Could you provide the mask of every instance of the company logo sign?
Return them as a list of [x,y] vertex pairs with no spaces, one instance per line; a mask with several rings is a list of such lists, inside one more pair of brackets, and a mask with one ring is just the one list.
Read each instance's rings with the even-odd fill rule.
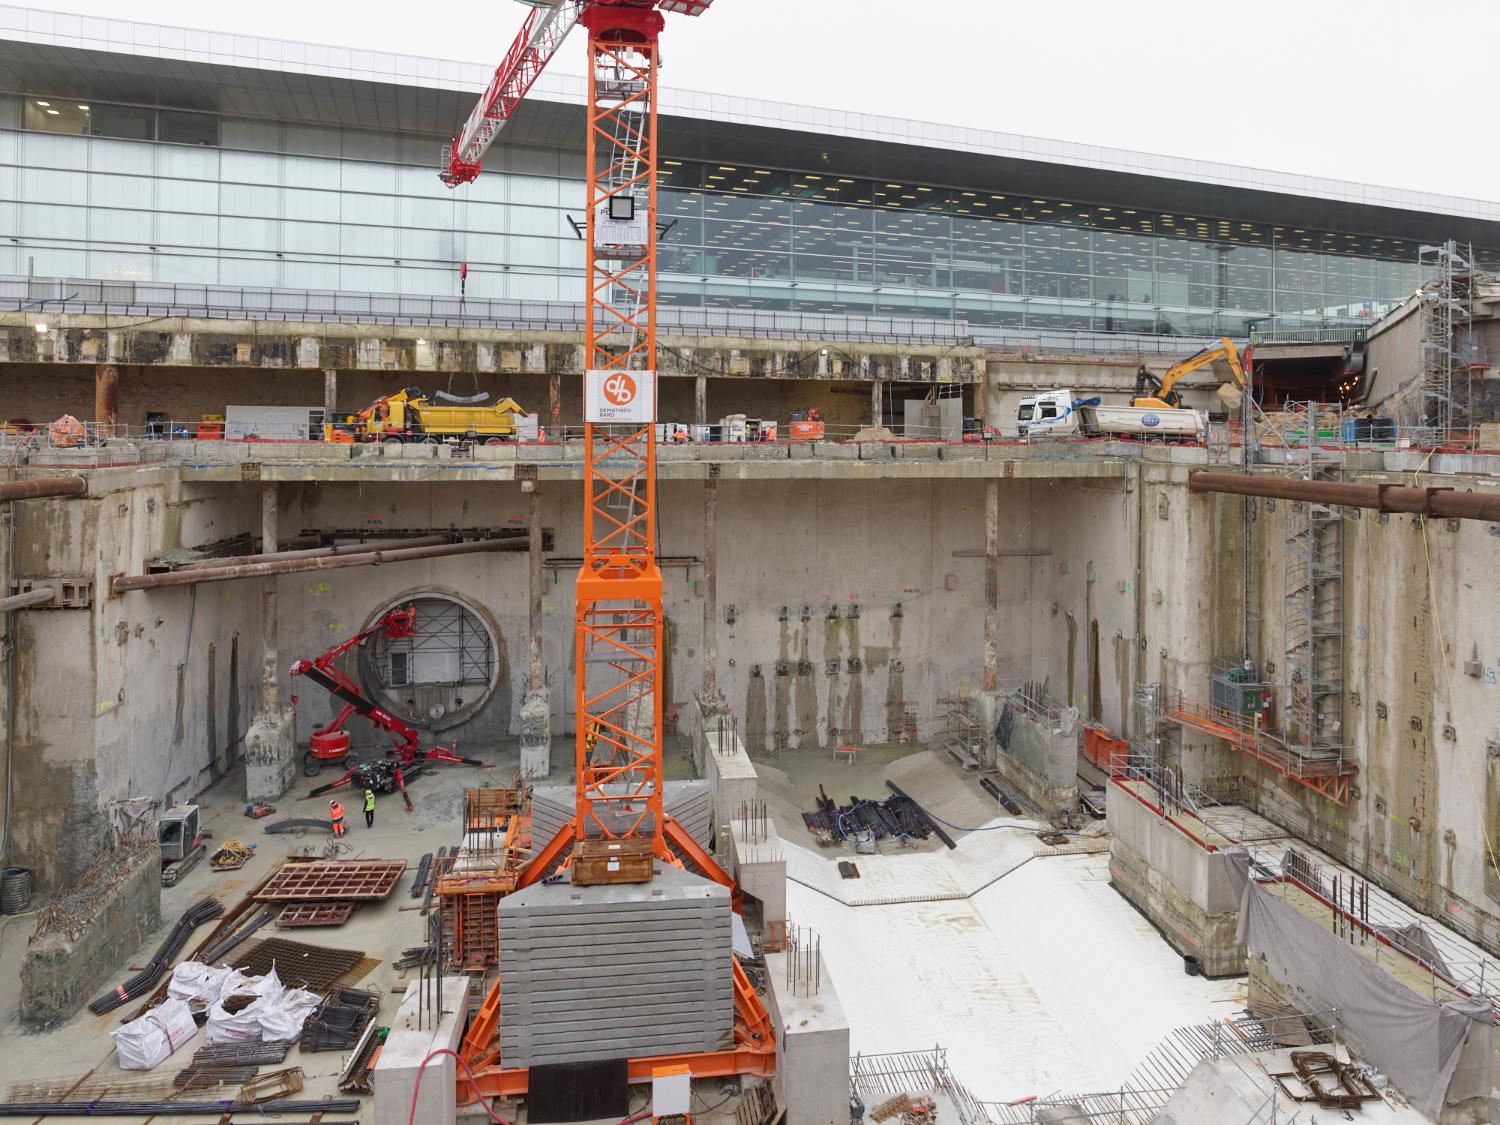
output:
[[1159,425],[1161,421],[1160,417],[1154,413],[1146,413],[1141,419],[1143,426],[1152,427]]
[[634,400],[638,392],[638,386],[635,379],[626,371],[608,373],[603,382],[602,389],[604,397],[609,404],[619,407],[628,407]]
[[585,401],[586,421],[595,424],[647,424],[655,421],[655,400],[656,380],[655,371],[589,370],[586,374]]

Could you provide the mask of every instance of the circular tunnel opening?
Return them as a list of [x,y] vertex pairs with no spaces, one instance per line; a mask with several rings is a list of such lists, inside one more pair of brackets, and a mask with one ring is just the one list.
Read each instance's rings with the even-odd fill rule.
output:
[[474,717],[490,698],[500,680],[498,628],[480,608],[455,594],[423,589],[385,603],[370,618],[371,622],[392,608],[412,605],[416,613],[411,634],[393,640],[379,633],[359,650],[359,679],[369,698],[414,727],[428,731],[440,731],[463,724]]

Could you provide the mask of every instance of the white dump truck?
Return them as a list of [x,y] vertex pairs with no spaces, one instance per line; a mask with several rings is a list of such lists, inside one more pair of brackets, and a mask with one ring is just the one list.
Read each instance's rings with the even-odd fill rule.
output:
[[1202,439],[1207,427],[1207,412],[1191,409],[1103,405],[1099,397],[1077,398],[1071,390],[1063,388],[1048,391],[1021,399],[1017,417],[1020,437],[1027,441],[1050,437],[1142,437],[1174,441],[1197,441]]

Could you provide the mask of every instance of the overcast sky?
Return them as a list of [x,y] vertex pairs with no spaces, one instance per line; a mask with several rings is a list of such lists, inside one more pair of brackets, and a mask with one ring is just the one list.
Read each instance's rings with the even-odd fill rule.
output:
[[[664,80],[683,87],[934,121],[1500,201],[1500,148],[1495,144],[1493,48],[1500,39],[1500,5],[1491,0],[1259,0],[1255,3],[1092,0],[1016,3],[1009,0],[720,0],[701,20],[671,16]],[[450,0],[437,4],[384,0],[263,0],[241,5],[204,4],[201,0],[132,0],[127,11],[133,19],[496,64],[525,16],[523,6],[496,0]],[[120,0],[42,0],[33,6],[98,15],[122,16]],[[558,70],[582,72],[581,36],[563,48]]]

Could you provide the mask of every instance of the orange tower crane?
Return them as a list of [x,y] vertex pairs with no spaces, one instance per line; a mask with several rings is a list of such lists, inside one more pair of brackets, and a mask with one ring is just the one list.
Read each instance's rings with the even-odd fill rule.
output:
[[[580,24],[588,31],[586,250],[585,518],[584,555],[576,586],[576,811],[573,820],[536,854],[517,879],[518,890],[571,863],[580,846],[592,838],[646,841],[656,857],[733,888],[733,881],[663,808],[662,699],[663,577],[657,561],[656,410],[658,45],[666,13],[701,16],[714,0],[522,0],[534,9],[448,154],[441,176],[451,186],[469,183],[480,173],[484,156],[573,27]],[[630,1060],[631,1081],[647,1080],[656,1065],[687,1065],[695,1076],[771,1073],[775,1049],[765,1009],[736,961],[734,971],[736,1025],[733,1045],[710,1054]],[[465,1098],[526,1092],[527,1071],[505,1068],[492,1046],[499,1019],[498,981],[471,1022],[462,1053],[477,1079],[459,1085]]]
[[573,846],[589,838],[651,837],[654,853],[671,863],[691,840],[667,821],[663,808],[662,699],[663,578],[656,558],[657,512],[655,443],[657,276],[657,106],[659,39],[667,12],[701,16],[713,0],[525,0],[534,9],[449,153],[441,177],[452,186],[472,181],[481,171],[483,157],[575,24],[589,32],[586,222],[585,548],[576,586],[576,812],[569,835],[550,842],[521,881],[523,887],[571,856]]

